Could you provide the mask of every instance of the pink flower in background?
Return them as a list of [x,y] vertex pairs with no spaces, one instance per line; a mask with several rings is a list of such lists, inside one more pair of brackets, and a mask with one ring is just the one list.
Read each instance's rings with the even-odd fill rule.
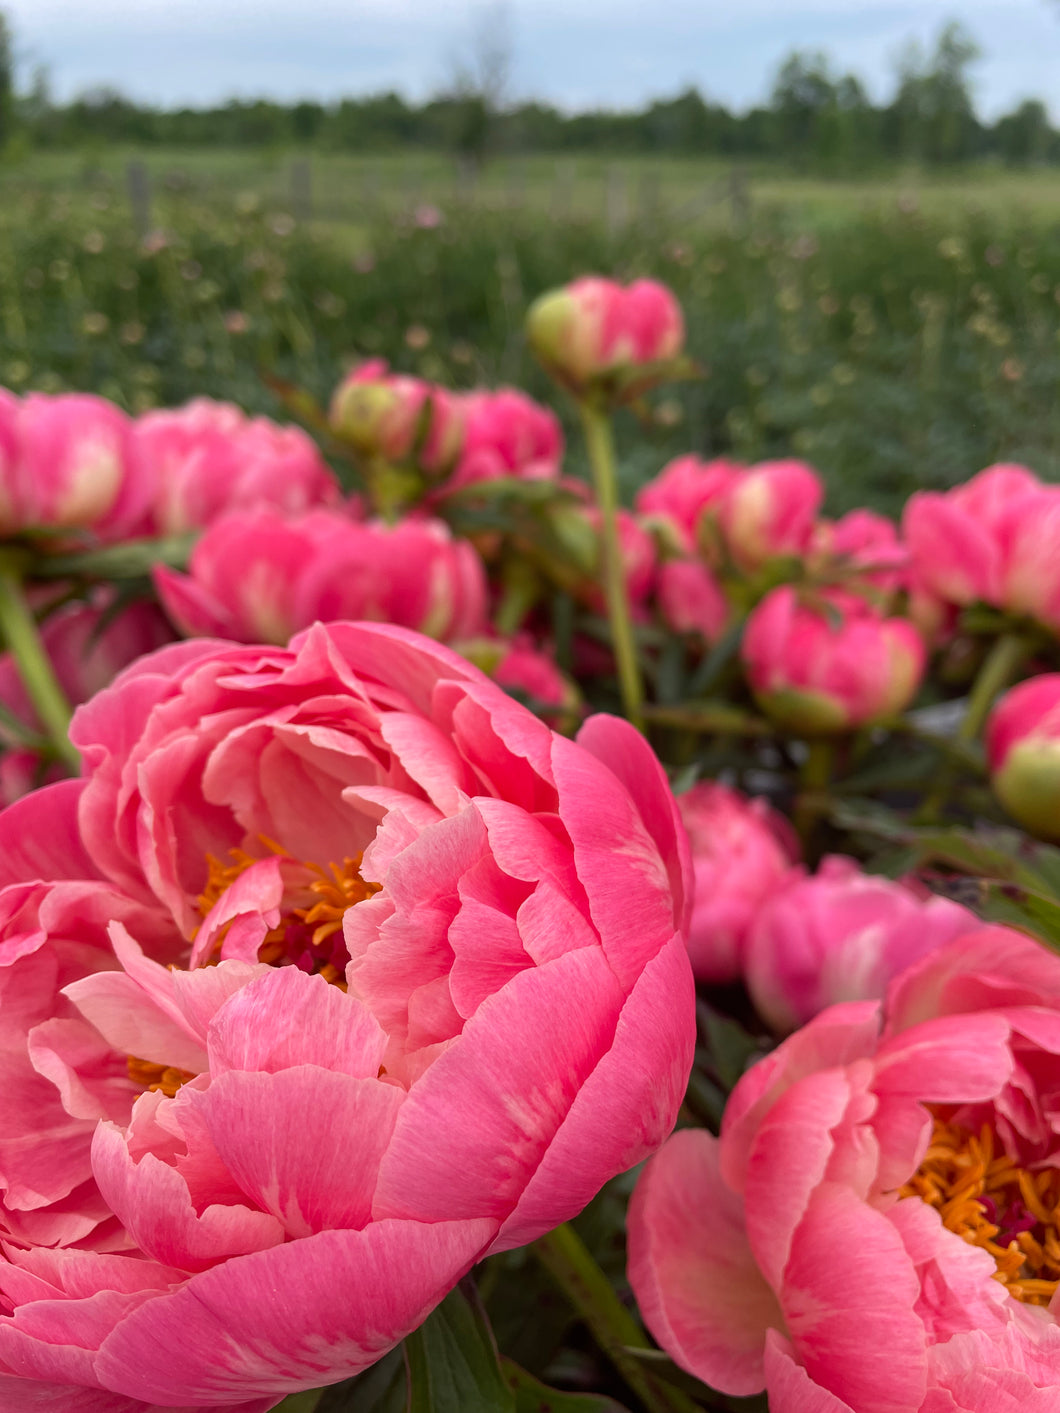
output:
[[[655,583],[656,571],[656,551],[653,539],[634,514],[621,508],[617,512],[617,524],[621,556],[631,608],[639,616],[643,616]],[[599,539],[601,524],[600,512],[595,505],[571,507],[571,513],[582,518],[594,531],[596,538],[593,579],[583,586],[583,596],[599,613],[604,613],[604,596],[599,577]]]
[[1001,697],[990,714],[985,733],[985,744],[993,789],[1011,816],[1032,833],[1046,839],[1060,839],[1060,674],[1048,672],[1021,683]]
[[78,393],[51,395],[35,392],[21,399],[0,388],[0,535],[14,535],[33,528],[81,530],[109,542],[133,532],[145,510],[151,490],[130,454],[130,420],[119,408],[102,398]]
[[1020,614],[1028,614],[1054,630],[1060,630],[1060,488],[1043,485],[1026,467],[997,464],[947,493],[921,492],[909,499],[903,519],[903,532],[911,552],[913,571],[923,587],[945,602],[963,606],[979,601]]
[[689,836],[693,873],[693,902],[688,934],[688,947],[694,975],[703,982],[722,983],[738,980],[744,972],[746,943],[757,916],[771,897],[800,875],[795,867],[800,848],[790,824],[762,798],[750,799],[718,782],[701,782],[677,797],[678,809]]
[[882,998],[891,980],[908,965],[979,924],[974,914],[952,901],[932,895],[914,885],[865,874],[852,859],[836,856],[825,858],[814,876],[794,878],[787,888],[766,900],[753,920],[745,957],[745,980],[758,1013],[779,1033],[792,1031],[834,1002]]
[[834,521],[819,520],[815,528],[812,551],[823,570],[845,569],[857,581],[871,584],[889,594],[904,586],[910,553],[899,537],[897,526],[888,518],[866,509],[857,509]]
[[733,610],[722,586],[711,569],[699,559],[666,560],[658,569],[656,591],[658,608],[665,623],[673,632],[698,634],[708,644],[713,644],[721,637],[731,620]]
[[[687,848],[664,774],[642,738],[622,721],[595,716],[573,742],[557,735],[451,651],[391,625],[336,624],[315,627],[284,649],[189,641],[144,658],[78,713],[71,736],[83,754],[86,781],[29,798],[49,823],[16,837],[6,866],[52,879],[95,874],[147,923],[116,913],[110,942],[123,970],[84,974],[63,993],[146,1091],[94,1137],[91,1175],[120,1224],[107,1257],[85,1249],[12,1251],[0,1277],[11,1314],[0,1319],[0,1390],[13,1407],[99,1389],[97,1408],[220,1405],[258,1413],[289,1392],[340,1380],[375,1360],[414,1327],[484,1251],[520,1245],[576,1213],[606,1180],[646,1156],[672,1127],[689,1072],[694,1036],[691,977],[685,947]],[[159,918],[186,939],[183,968],[157,964],[141,948]],[[63,1105],[84,1081],[72,1038],[53,1068]],[[43,841],[67,866],[25,857]]]
[[802,603],[796,590],[787,585],[770,592],[749,616],[741,650],[750,683],[761,706],[785,729],[809,734],[852,729],[902,711],[916,694],[925,666],[925,645],[913,625],[904,619],[883,617],[854,595],[832,591]]
[[562,430],[556,415],[515,388],[500,388],[495,391],[479,390],[464,395],[462,400],[466,430],[458,461],[444,488],[446,492],[474,483],[508,477],[528,479],[554,480],[559,476],[564,446]]
[[329,422],[336,433],[348,440],[361,455],[397,464],[412,460],[414,453],[421,468],[430,473],[444,473],[452,467],[464,446],[465,412],[461,396],[416,377],[391,372],[386,362],[377,358],[357,365],[333,392]]
[[534,352],[554,375],[577,390],[616,374],[634,371],[639,367],[675,358],[684,346],[684,321],[676,299],[665,286],[645,278],[626,286],[598,276],[585,276],[538,298],[527,313],[527,334]]
[[234,405],[198,398],[179,409],[150,412],[140,417],[134,427],[133,447],[140,473],[151,483],[153,500],[147,533],[172,534],[203,527],[231,509],[247,510],[267,506],[293,515],[316,506],[336,505],[339,499],[338,485],[312,440],[296,426],[281,426],[262,417],[248,418]]
[[725,554],[744,573],[753,573],[774,559],[802,555],[811,547],[818,512],[823,498],[823,486],[811,466],[799,461],[762,462],[735,476],[717,506],[716,522]]
[[698,524],[704,510],[718,505],[732,485],[737,481],[743,469],[739,464],[722,459],[704,461],[693,455],[684,455],[668,463],[657,476],[638,492],[635,502],[636,511],[640,516],[660,521],[670,529],[686,553],[691,553],[696,549]]
[[[561,671],[550,652],[535,645],[529,634],[520,634],[512,639],[485,637],[460,640],[452,644],[454,650],[466,657],[495,681],[518,697],[530,698],[539,715],[557,730],[572,718],[579,719],[582,706],[581,698],[575,683]],[[543,706],[556,707],[556,712],[540,711]]]
[[729,1100],[719,1140],[699,1129],[678,1132],[646,1167],[629,1209],[630,1279],[649,1328],[676,1363],[725,1393],[743,1396],[766,1389],[776,1413],[996,1413],[1000,1408],[1048,1413],[1060,1403],[1060,1333],[1052,1307],[1060,1276],[1056,1261],[1060,1158],[1056,1119],[1060,1090],[1060,960],[1034,940],[1006,928],[984,927],[967,933],[902,973],[885,1002],[848,1003],[827,1009],[744,1075]]
[[354,618],[397,623],[445,640],[485,630],[487,590],[484,568],[470,543],[453,538],[444,522],[409,517],[395,525],[359,523],[331,511],[313,511],[296,518],[266,510],[231,514],[215,521],[194,547],[186,575],[159,565],[154,572],[155,585],[170,617],[185,634],[284,644],[292,634],[315,622]]

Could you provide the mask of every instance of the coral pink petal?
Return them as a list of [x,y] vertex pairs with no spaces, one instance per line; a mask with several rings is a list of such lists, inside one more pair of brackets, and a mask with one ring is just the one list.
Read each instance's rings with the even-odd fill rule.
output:
[[[517,974],[504,989],[484,1002],[456,1040],[412,1087],[381,1166],[375,1217],[397,1216],[429,1221],[484,1213],[500,1221],[509,1214],[569,1111],[582,1084],[611,1045],[624,998],[599,948],[587,948]],[[584,998],[591,993],[594,1005],[587,1007]]]
[[718,1167],[718,1141],[704,1130],[683,1130],[674,1135],[646,1167],[636,1187],[629,1210],[629,1277],[648,1328],[670,1356],[688,1372],[726,1393],[743,1396],[759,1392],[765,1381],[762,1358],[766,1332],[783,1324],[777,1299],[759,1270],[749,1248],[743,1226],[743,1203],[723,1182]]
[[32,792],[0,812],[0,887],[22,882],[63,879],[96,879],[103,876],[86,850],[78,824],[78,806],[86,783],[82,780],[64,780]]
[[212,1403],[239,1393],[280,1395],[343,1380],[371,1364],[421,1322],[488,1244],[495,1227],[480,1219],[426,1224],[398,1221],[377,1222],[363,1231],[329,1231],[227,1263],[193,1278],[175,1294],[154,1299],[123,1321],[104,1342],[96,1363],[96,1373],[111,1389],[149,1401]]
[[[242,1191],[281,1222],[288,1237],[304,1237],[326,1229],[361,1228],[369,1221],[379,1163],[406,1095],[398,1086],[327,1070],[315,1065],[301,1065],[272,1074],[232,1072],[217,1077],[196,1101],[216,1151]],[[349,1135],[349,1144],[336,1142],[336,1133]]]
[[804,1368],[795,1362],[789,1342],[776,1330],[770,1330],[766,1336],[765,1357],[766,1386],[769,1394],[770,1408],[779,1413],[857,1413],[856,1409],[813,1381]]

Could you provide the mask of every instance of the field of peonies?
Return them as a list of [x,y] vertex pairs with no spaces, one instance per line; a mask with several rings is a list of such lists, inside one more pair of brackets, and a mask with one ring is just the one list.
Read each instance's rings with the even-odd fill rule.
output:
[[623,505],[614,416],[650,419],[672,383],[701,379],[675,295],[660,282],[584,276],[531,302],[525,335],[565,417],[515,387],[456,389],[362,359],[320,405],[309,388],[281,383],[289,426],[208,398],[133,415],[89,393],[0,392],[0,1168],[0,1413],[698,1413],[1057,1413],[1060,1387],[1060,487],[1007,462],[909,497],[898,523],[867,507],[829,516],[821,476],[803,460],[672,459]]

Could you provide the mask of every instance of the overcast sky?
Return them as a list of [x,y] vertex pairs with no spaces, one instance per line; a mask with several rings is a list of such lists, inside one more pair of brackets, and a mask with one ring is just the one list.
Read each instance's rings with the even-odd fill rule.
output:
[[[980,111],[992,117],[1026,96],[1042,96],[1060,119],[1060,0],[737,0],[507,0],[514,55],[512,91],[519,97],[541,97],[573,109],[590,105],[633,106],[691,83],[730,106],[745,107],[764,98],[779,59],[794,46],[826,49],[841,67],[860,74],[877,98],[890,92],[895,55],[911,35],[930,44],[946,19],[959,18],[984,50],[974,78]],[[444,84],[458,55],[467,51],[482,5],[476,0],[0,0],[11,19],[24,68],[44,63],[61,99],[92,85],[110,84],[141,100],[205,105],[233,95],[328,98],[393,88],[420,99]]]

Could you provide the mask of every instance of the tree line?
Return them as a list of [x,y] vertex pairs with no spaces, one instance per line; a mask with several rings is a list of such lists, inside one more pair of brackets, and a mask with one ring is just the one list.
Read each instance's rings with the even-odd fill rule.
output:
[[396,92],[346,98],[332,103],[234,99],[216,107],[167,109],[138,103],[107,87],[87,92],[67,103],[53,102],[43,71],[22,92],[16,89],[9,34],[0,17],[0,142],[20,132],[22,142],[44,149],[115,143],[195,147],[279,147],[295,145],[335,150],[380,151],[420,148],[449,150],[476,164],[495,152],[579,152],[714,155],[737,160],[779,158],[798,169],[842,173],[877,164],[912,161],[934,166],[989,159],[1012,165],[1060,163],[1060,137],[1043,102],[1029,98],[991,124],[977,115],[969,76],[979,51],[959,23],[945,25],[931,53],[910,44],[898,63],[893,93],[883,103],[874,103],[857,75],[837,72],[826,53],[796,50],[781,64],[766,103],[737,113],[692,88],[634,111],[600,109],[569,114],[545,102],[504,103],[485,85],[463,82],[423,103],[412,103]]

